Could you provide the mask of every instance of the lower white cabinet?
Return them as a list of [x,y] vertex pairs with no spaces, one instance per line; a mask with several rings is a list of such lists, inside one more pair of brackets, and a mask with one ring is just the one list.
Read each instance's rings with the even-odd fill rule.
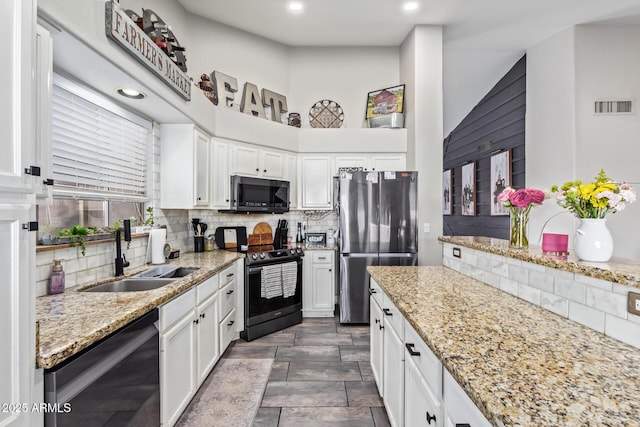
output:
[[428,384],[425,378],[420,371],[416,363],[415,358],[421,356],[421,352],[417,352],[410,347],[405,349],[405,393],[404,410],[405,418],[404,422],[406,426],[421,426],[419,425],[439,427],[443,426],[442,405],[439,399],[435,397]]
[[467,425],[474,427],[490,427],[491,424],[475,405],[465,392],[445,368],[443,378],[444,422],[444,427],[455,427]]
[[384,332],[383,337],[383,371],[384,375],[383,386],[383,390],[384,402],[391,426],[398,427],[404,426],[404,352],[403,339],[399,336],[398,331],[394,330],[392,324],[385,319],[383,327]]
[[[384,398],[383,387],[383,343],[383,330],[384,326],[383,321],[383,313],[381,308],[375,299],[371,296],[370,301],[370,359],[373,376],[379,391],[380,396]],[[369,290],[374,292],[374,289]]]
[[220,354],[218,324],[218,307],[217,305],[218,295],[212,295],[196,306],[196,341],[197,379],[198,385],[202,384],[212,369],[219,358]]
[[303,317],[332,317],[334,313],[335,263],[335,252],[331,250],[314,250],[312,251],[306,251],[303,261],[303,305],[302,309]]

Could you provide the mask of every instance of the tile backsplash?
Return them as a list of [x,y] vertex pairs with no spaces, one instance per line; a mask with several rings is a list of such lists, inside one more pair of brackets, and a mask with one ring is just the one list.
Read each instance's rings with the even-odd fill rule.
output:
[[638,289],[603,280],[490,253],[465,247],[460,247],[460,258],[452,256],[453,248],[459,246],[448,243],[443,243],[443,265],[539,306],[556,314],[567,318],[640,349],[640,317],[627,312],[627,294]]

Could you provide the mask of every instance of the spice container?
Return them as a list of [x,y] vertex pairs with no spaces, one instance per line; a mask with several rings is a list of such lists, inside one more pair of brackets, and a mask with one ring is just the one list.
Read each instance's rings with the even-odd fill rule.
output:
[[213,251],[214,249],[214,236],[212,233],[205,238],[204,245],[204,250],[207,251]]

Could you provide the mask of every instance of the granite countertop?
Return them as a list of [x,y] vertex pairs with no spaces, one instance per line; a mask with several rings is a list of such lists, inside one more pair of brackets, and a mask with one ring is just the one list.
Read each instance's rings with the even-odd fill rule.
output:
[[572,252],[567,256],[554,256],[543,254],[540,245],[532,245],[527,249],[510,249],[508,240],[476,236],[440,236],[438,240],[449,243],[521,260],[569,272],[576,273],[632,287],[640,288],[640,260],[612,257],[610,261],[604,263],[582,262]]
[[640,425],[640,350],[597,332],[445,267],[368,267],[369,272],[473,401],[492,424],[499,426],[553,425],[557,426],[584,425]]
[[[38,323],[39,334],[37,339],[36,360],[37,366],[41,368],[51,368],[94,343],[103,338],[225,268],[245,255],[221,250],[208,252],[181,254],[180,258],[170,260],[169,264],[185,267],[198,267],[197,271],[158,289],[139,292],[78,292],[96,285],[114,280],[113,277],[87,284],[80,285],[66,289],[62,294],[42,296],[36,299],[36,319]],[[144,266],[137,268],[125,269],[126,277],[132,276],[153,266]]]

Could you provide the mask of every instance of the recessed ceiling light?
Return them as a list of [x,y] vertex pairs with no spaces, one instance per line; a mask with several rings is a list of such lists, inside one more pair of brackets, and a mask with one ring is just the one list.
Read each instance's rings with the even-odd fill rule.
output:
[[142,99],[146,97],[146,95],[140,92],[133,89],[125,88],[119,88],[116,92],[122,96],[133,99]]
[[288,3],[288,7],[289,11],[294,12],[300,12],[303,10],[304,6],[302,2],[296,1],[292,1]]
[[408,1],[404,3],[403,4],[403,9],[406,11],[412,11],[417,10],[419,5],[417,1]]

